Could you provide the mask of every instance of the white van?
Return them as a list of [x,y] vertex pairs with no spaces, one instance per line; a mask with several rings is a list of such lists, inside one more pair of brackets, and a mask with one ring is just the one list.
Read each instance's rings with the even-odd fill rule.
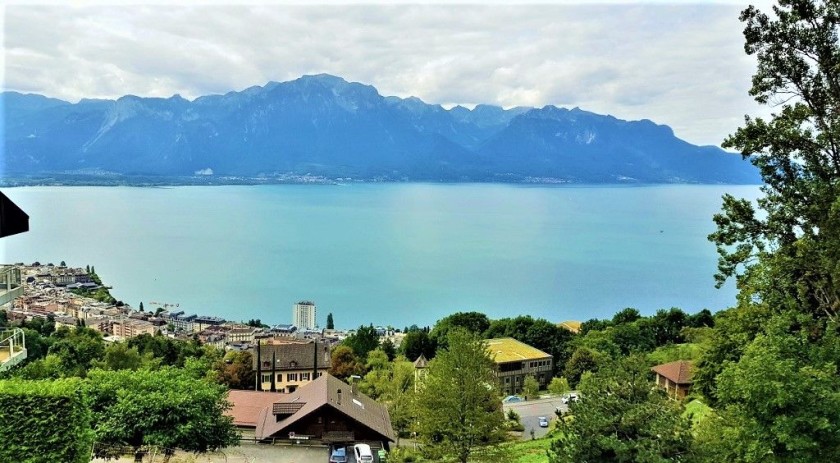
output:
[[354,444],[354,450],[355,458],[358,463],[373,463],[374,459],[370,446],[367,444]]

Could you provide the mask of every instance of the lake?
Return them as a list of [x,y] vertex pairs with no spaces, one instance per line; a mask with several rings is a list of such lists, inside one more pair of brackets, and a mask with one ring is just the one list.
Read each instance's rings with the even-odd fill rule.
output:
[[40,187],[8,188],[3,191],[30,215],[30,232],[0,240],[1,262],[65,262],[72,267],[94,266],[115,297],[136,307],[142,301],[177,303],[185,312],[219,316],[232,320],[260,319],[270,324],[291,322],[291,306],[300,299],[314,300],[322,327],[331,311],[339,329],[369,324],[402,327],[413,324],[428,325],[455,311],[477,310],[496,318],[526,314],[554,321],[610,317],[620,308],[633,307],[648,315],[661,308],[680,307],[691,313],[706,307],[714,311],[731,306],[735,301],[734,283],[715,290],[716,252],[706,237],[714,228],[711,216],[719,210],[723,193],[754,199],[759,196],[759,186],[566,186],[556,187],[483,184],[410,184],[228,186],[153,188],[111,187]]

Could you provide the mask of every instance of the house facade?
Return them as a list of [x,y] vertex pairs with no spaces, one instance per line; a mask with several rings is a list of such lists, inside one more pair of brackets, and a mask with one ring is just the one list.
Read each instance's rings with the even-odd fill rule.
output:
[[496,365],[496,372],[499,379],[500,391],[505,395],[515,394],[522,391],[525,378],[529,376],[535,377],[541,388],[546,387],[551,380],[553,371],[553,357],[549,354],[512,338],[496,338],[485,341],[487,348]]
[[257,372],[258,390],[265,391],[292,393],[302,386],[322,376],[328,372],[331,366],[331,356],[329,344],[318,342],[275,342],[266,344],[260,342],[253,348],[254,368]]

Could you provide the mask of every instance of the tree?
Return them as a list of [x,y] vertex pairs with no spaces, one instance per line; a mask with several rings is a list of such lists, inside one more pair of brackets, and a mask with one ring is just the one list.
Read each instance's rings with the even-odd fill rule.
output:
[[539,383],[534,377],[529,375],[525,377],[523,384],[523,394],[526,399],[532,399],[538,397],[539,391]]
[[139,304],[139,310],[140,312],[144,312],[144,305],[142,301]]
[[342,343],[352,349],[357,358],[365,360],[369,352],[375,349],[379,346],[379,338],[375,328],[371,325],[367,326],[360,326],[355,333],[347,337]]
[[420,383],[417,401],[419,437],[426,443],[426,449],[438,456],[449,455],[464,463],[478,447],[497,442],[503,438],[504,417],[502,411],[493,362],[489,356],[484,343],[477,335],[460,328],[449,329],[447,348],[442,350],[430,364],[427,377]]
[[713,400],[723,439],[709,439],[710,445],[729,461],[832,461],[840,459],[840,448],[835,431],[838,425],[836,414],[828,413],[840,391],[840,384],[826,379],[835,375],[838,361],[837,324],[840,313],[840,162],[840,6],[836,1],[804,0],[779,0],[771,16],[752,6],[742,11],[746,53],[755,56],[757,64],[750,93],[760,104],[772,105],[776,111],[767,119],[750,117],[723,145],[738,150],[758,167],[764,183],[758,204],[724,195],[722,211],[713,218],[718,229],[709,236],[719,253],[717,284],[734,277],[739,289],[738,306],[716,319],[715,329],[697,370],[697,384]]
[[640,318],[641,318],[641,315],[637,309],[628,307],[618,312],[613,316],[612,320],[612,324],[616,325],[634,322]]
[[568,380],[564,377],[556,377],[551,380],[548,386],[548,391],[552,394],[558,395],[566,393],[571,390]]
[[407,335],[404,337],[400,347],[400,352],[407,358],[412,361],[416,360],[421,354],[428,359],[434,358],[436,350],[436,343],[431,339],[426,331],[418,329],[414,330],[409,330]]
[[333,315],[332,313],[328,313],[326,323],[326,329],[330,330],[335,329],[334,324]]
[[358,375],[362,373],[363,367],[351,348],[345,345],[338,345],[331,351],[331,365],[329,373],[334,376],[340,379],[346,379],[353,375]]
[[91,270],[89,265],[86,265],[85,270],[87,274],[90,274],[91,272]]
[[392,340],[389,338],[387,338],[381,343],[380,348],[387,356],[390,362],[397,356],[397,351]]
[[774,9],[775,17],[771,17],[752,6],[743,11],[740,18],[745,24],[745,52],[756,57],[758,65],[750,92],[760,104],[771,104],[780,109],[768,119],[746,117],[746,124],[725,140],[724,146],[738,150],[759,168],[764,184],[758,204],[760,215],[748,200],[724,196],[723,210],[714,219],[718,229],[709,237],[717,246],[719,257],[717,280],[719,285],[734,275],[739,281],[743,295],[768,301],[793,303],[817,316],[836,319],[840,308],[840,270],[836,265],[840,249],[840,185],[836,180],[840,175],[840,86],[838,28],[840,21],[837,3],[814,0],[782,0]]
[[558,437],[551,445],[549,458],[552,463],[601,462],[613,461],[622,462],[659,462],[684,461],[688,459],[691,442],[689,422],[681,416],[681,406],[668,398],[660,388],[652,388],[647,365],[641,356],[633,356],[605,366],[582,382],[580,388],[583,401],[569,405],[574,418],[560,420]]
[[217,382],[226,386],[231,389],[254,389],[256,381],[256,374],[253,368],[253,357],[250,351],[229,351],[224,357],[217,360],[213,363],[214,378]]
[[[125,370],[115,371],[93,370],[89,376],[89,393],[92,398],[94,432],[98,443],[122,446],[127,445],[134,449],[136,462],[142,461],[144,446],[155,446],[164,450],[167,462],[176,448],[197,453],[211,451],[237,444],[239,437],[230,417],[223,412],[231,405],[226,401],[226,388],[190,376],[180,369],[165,368],[156,371],[144,370],[135,371]],[[109,456],[104,448],[100,456]]]
[[565,365],[564,374],[571,384],[577,385],[580,380],[583,373],[587,371],[597,371],[600,356],[593,350],[585,347],[581,347],[576,349],[569,360]]
[[66,267],[66,265],[65,261],[62,260],[60,263],[60,267]]
[[459,327],[478,335],[484,333],[490,326],[489,318],[485,314],[478,312],[459,312],[443,318],[437,322],[431,331],[430,336],[438,346],[445,346],[447,339],[447,333],[451,328]]
[[130,347],[125,343],[115,343],[106,347],[104,357],[102,361],[94,361],[93,364],[97,367],[107,370],[121,370],[125,369],[132,370],[138,370],[142,365],[142,358],[136,348]]

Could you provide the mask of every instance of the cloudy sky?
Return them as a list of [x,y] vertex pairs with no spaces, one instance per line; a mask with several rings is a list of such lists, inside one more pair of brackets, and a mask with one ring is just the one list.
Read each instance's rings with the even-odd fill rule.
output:
[[411,96],[447,106],[486,103],[507,107],[552,105],[581,108],[626,119],[647,119],[673,126],[677,135],[693,143],[717,145],[743,121],[743,114],[762,111],[747,95],[754,62],[744,54],[738,13],[747,2],[718,0],[576,3],[558,1],[529,4],[486,2],[451,6],[433,2],[360,4],[338,1],[315,6],[275,2],[246,5],[227,2],[167,2],[128,7],[117,2],[76,1],[72,6],[11,0],[2,7],[4,57],[2,81],[6,90],[34,92],[75,102],[82,98],[114,98],[127,94],[167,97],[177,93],[188,98],[296,78],[304,74],[328,73],[375,86],[382,95]]

